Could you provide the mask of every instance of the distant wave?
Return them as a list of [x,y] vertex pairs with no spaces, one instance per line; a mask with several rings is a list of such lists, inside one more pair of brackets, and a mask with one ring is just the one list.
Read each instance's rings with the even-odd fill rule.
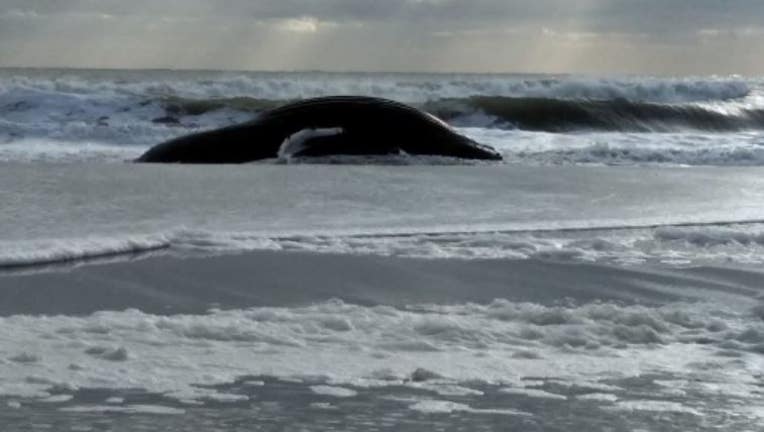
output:
[[[352,94],[386,97],[408,103],[415,103],[444,98],[462,98],[474,96],[491,96],[589,100],[625,99],[632,101],[662,103],[682,103],[720,101],[745,98],[757,84],[737,77],[697,77],[675,78],[639,77],[595,77],[555,75],[447,74],[326,73],[240,73],[163,71],[59,71],[9,72],[0,70],[0,95],[21,91],[42,94],[64,94],[82,97],[102,96],[117,98],[124,96],[150,97],[169,96],[196,99],[251,97],[264,100],[288,100],[339,94]],[[0,97],[0,106],[5,105],[4,97]]]
[[252,113],[256,113],[275,108],[288,103],[295,102],[300,99],[287,99],[283,100],[261,99],[245,96],[241,96],[226,98],[217,98],[201,99],[185,98],[174,96],[168,96],[146,101],[143,103],[148,104],[156,101],[162,106],[168,115],[185,116],[196,116],[205,114],[213,111],[225,109]]

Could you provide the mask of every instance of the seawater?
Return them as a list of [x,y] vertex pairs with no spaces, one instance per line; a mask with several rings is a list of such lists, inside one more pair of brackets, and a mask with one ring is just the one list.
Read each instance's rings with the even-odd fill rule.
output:
[[[205,429],[440,430],[513,428],[519,430],[759,430],[763,424],[764,328],[760,268],[764,249],[763,82],[743,77],[634,77],[41,70],[0,70],[0,291],[9,302],[0,321],[0,418],[4,430],[61,427],[71,429]],[[270,161],[240,166],[145,166],[128,162],[157,142],[191,132],[244,121],[287,101],[330,94],[385,96],[434,112],[468,135],[502,151],[505,162],[468,164],[433,158],[291,160],[288,165]],[[347,286],[319,286],[320,270],[300,266],[305,252],[340,261],[347,257],[379,257],[396,272],[460,264],[470,276],[456,281],[467,289],[486,286],[477,268],[505,278],[506,290],[450,295],[435,271],[425,286],[382,286],[378,296],[349,299]],[[87,269],[116,269],[123,261],[162,258],[203,268],[209,256],[220,259],[250,251],[270,251],[295,261],[288,269],[301,282],[269,292],[241,265],[224,279],[189,277],[190,271],[125,280]],[[28,313],[33,292],[59,284],[81,293],[80,288],[117,290],[118,307],[68,314],[51,299],[41,313]],[[162,312],[164,289],[189,294],[199,289],[224,297],[234,285],[257,293],[259,304],[209,305],[203,311]],[[384,301],[404,289],[441,293],[415,302]],[[151,311],[133,307],[130,294],[157,293]],[[327,297],[284,304],[275,298],[308,299],[301,292],[313,288]],[[526,285],[544,288],[531,295]]]

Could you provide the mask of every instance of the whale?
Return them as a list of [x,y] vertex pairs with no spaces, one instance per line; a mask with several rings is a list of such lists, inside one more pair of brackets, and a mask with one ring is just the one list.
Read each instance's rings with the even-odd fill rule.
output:
[[502,160],[501,154],[489,146],[481,144],[459,133],[442,120],[429,113],[399,102],[381,98],[358,96],[330,96],[303,100],[261,112],[252,121],[183,136],[155,145],[134,161],[145,163],[233,164],[275,158],[314,157],[340,155],[358,156],[365,155],[408,155],[439,156],[478,160]]

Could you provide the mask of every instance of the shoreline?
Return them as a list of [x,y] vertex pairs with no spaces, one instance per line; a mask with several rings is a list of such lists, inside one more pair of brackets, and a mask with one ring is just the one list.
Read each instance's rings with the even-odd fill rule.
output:
[[761,289],[756,283],[763,276],[757,269],[702,267],[673,269],[644,266],[626,268],[609,265],[541,260],[478,259],[474,260],[407,258],[369,255],[347,255],[305,252],[254,251],[239,254],[198,257],[181,257],[163,254],[143,257],[137,260],[87,264],[33,273],[0,273],[0,316],[27,314],[34,315],[81,315],[103,310],[138,309],[148,313],[167,314],[205,313],[211,308],[228,309],[301,306],[336,299],[355,304],[402,306],[417,304],[489,303],[495,299],[554,305],[572,298],[577,302],[606,301],[625,303],[659,304],[693,298],[693,292],[715,292],[719,295],[748,298],[760,296]]

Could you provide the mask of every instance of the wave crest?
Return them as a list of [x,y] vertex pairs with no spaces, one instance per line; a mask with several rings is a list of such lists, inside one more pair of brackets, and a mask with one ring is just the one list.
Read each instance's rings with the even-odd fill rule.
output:
[[496,125],[534,131],[563,132],[583,130],[649,132],[679,130],[730,131],[764,128],[764,109],[743,109],[736,112],[725,112],[698,105],[668,105],[630,101],[622,99],[606,100],[575,100],[495,97],[473,97],[468,99],[454,100],[445,100],[429,103],[423,107],[427,110],[452,122],[461,123],[460,119],[479,113],[491,116],[495,119]]

